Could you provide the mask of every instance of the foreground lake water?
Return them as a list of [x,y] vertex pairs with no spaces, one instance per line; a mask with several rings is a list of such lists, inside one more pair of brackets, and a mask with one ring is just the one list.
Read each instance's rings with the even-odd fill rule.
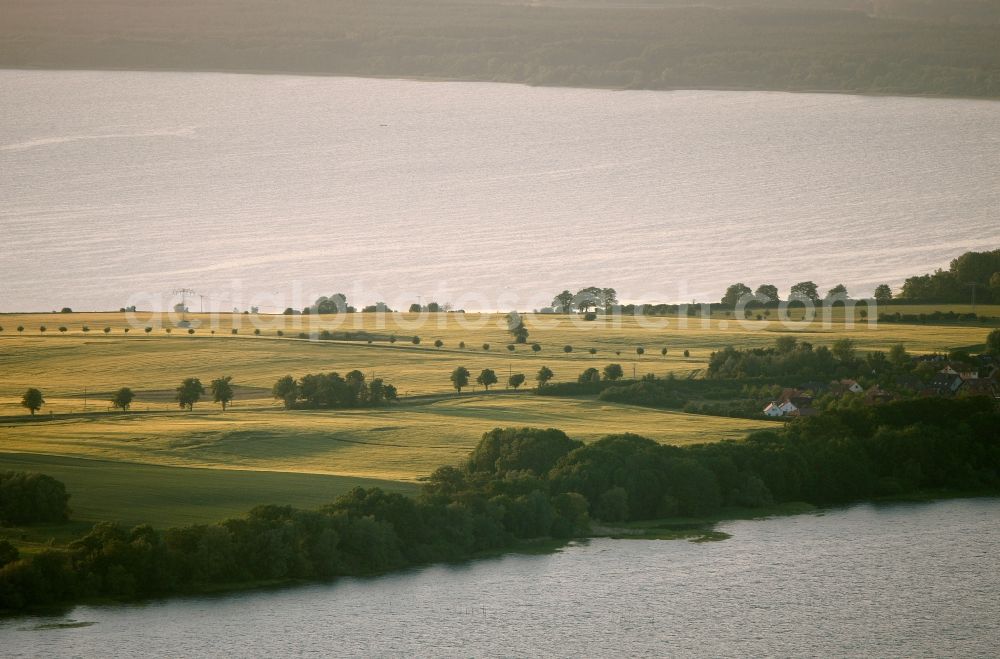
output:
[[547,556],[513,555],[459,565],[436,566],[368,579],[346,579],[330,584],[213,597],[185,598],[134,605],[77,607],[63,616],[0,619],[0,652],[5,656],[347,656],[590,656],[613,655],[744,656],[996,656],[1000,651],[1000,499],[972,499],[919,504],[861,505],[820,514],[721,524],[719,528],[733,535],[729,540],[698,544],[685,541],[593,540]]
[[547,306],[557,291],[591,285],[616,287],[624,299],[666,301],[717,300],[732,282],[789,284],[812,278],[824,289],[842,281],[856,295],[869,295],[875,284],[929,271],[969,249],[995,249],[1000,243],[1000,102],[783,93],[687,91],[666,92],[539,88],[503,84],[196,73],[0,71],[0,227],[5,249],[0,261],[0,310],[117,309],[131,300],[143,308],[164,308],[171,291],[184,285],[206,295],[205,309],[257,305],[266,312],[308,305],[318,295],[344,291],[353,303],[384,301],[404,309],[420,295],[470,309],[523,309]]

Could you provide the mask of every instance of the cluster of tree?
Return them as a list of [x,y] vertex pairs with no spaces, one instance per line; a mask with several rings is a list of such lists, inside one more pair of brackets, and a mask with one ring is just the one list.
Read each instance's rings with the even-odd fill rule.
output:
[[[432,473],[418,498],[359,487],[317,511],[304,511],[282,506],[260,506],[244,517],[212,525],[201,525],[158,531],[146,525],[127,530],[115,524],[102,523],[64,550],[47,550],[0,566],[0,611],[98,596],[124,598],[169,594],[210,585],[370,574],[422,563],[464,559],[482,551],[511,546],[517,542],[542,537],[568,538],[589,532],[588,506],[581,496],[569,493],[552,494],[535,472],[544,474],[562,455],[580,445],[557,430],[495,430],[487,434],[465,468],[443,467]],[[471,463],[488,461],[485,452],[500,437],[502,479],[493,463],[479,471]]]
[[338,372],[309,374],[297,380],[290,375],[280,378],[272,387],[272,395],[283,402],[286,409],[302,409],[370,407],[380,406],[397,399],[397,388],[380,378],[374,378],[369,383],[364,373],[358,370],[352,370],[342,377]]
[[[181,408],[185,408],[191,411],[196,403],[200,401],[206,390],[199,378],[185,378],[180,386],[175,389],[175,399]],[[224,412],[236,394],[232,382],[232,376],[224,376],[211,381],[209,389],[212,395],[213,402],[220,403]],[[124,408],[126,411],[131,403],[131,399],[126,393],[121,402],[127,399],[127,403]],[[126,388],[116,393],[116,399],[125,392],[132,393]],[[122,407],[113,399],[113,403],[117,407]]]
[[60,522],[68,519],[69,510],[68,505],[69,496],[63,483],[45,474],[8,471],[0,473],[0,525],[9,525],[45,522]]
[[829,348],[825,346],[814,347],[811,343],[798,340],[795,336],[779,336],[772,348],[736,349],[732,345],[710,355],[706,377],[718,379],[729,378],[780,377],[802,377],[828,380],[837,377],[850,377],[856,374],[860,364],[854,341],[848,338],[839,339]]
[[[741,303],[748,307],[757,306],[777,305],[781,300],[778,289],[774,284],[762,284],[754,290],[742,283],[737,283],[728,287],[721,300],[721,306],[731,309]],[[842,284],[838,284],[830,288],[821,299],[818,287],[813,281],[802,281],[791,286],[788,297],[788,301],[808,301],[814,303],[823,301],[832,303],[850,299],[846,286]],[[892,290],[888,284],[879,284],[874,291],[873,298],[880,303],[892,301]]]
[[552,307],[555,311],[563,313],[570,313],[575,310],[585,314],[592,310],[600,308],[606,313],[610,313],[613,308],[618,304],[617,294],[614,288],[585,287],[573,295],[569,290],[565,290],[555,296],[552,302]]
[[1000,319],[996,317],[992,318],[974,313],[960,313],[953,311],[936,311],[929,313],[879,313],[878,322],[893,323],[935,324],[950,323],[995,322]]
[[459,559],[535,537],[567,538],[588,533],[592,517],[607,522],[715,514],[727,506],[760,507],[799,500],[820,505],[930,489],[969,492],[1000,492],[1000,415],[989,400],[977,399],[909,401],[800,419],[779,429],[752,433],[747,439],[681,447],[669,446],[633,434],[613,435],[585,445],[554,429],[500,428],[486,433],[463,465],[437,468],[416,498],[359,488],[314,513],[275,506],[258,507],[244,518],[159,532],[146,525],[127,531],[113,524],[100,524],[64,551],[48,550],[0,566],[0,608],[13,609],[92,596],[131,597],[172,593],[198,586],[268,580],[329,578],[339,575],[367,574],[425,562]]
[[[904,3],[878,0],[879,12],[870,13],[871,4],[864,1],[845,11],[844,2],[765,0],[712,0],[708,3],[672,2],[615,5],[614,11],[584,3],[531,6],[469,0],[456,4],[439,0],[384,0],[373,13],[367,0],[339,0],[332,4],[292,0],[278,7],[263,0],[244,0],[235,12],[232,0],[208,0],[199,12],[181,15],[161,3],[146,3],[134,12],[121,13],[116,2],[55,0],[46,4],[24,3],[9,11],[0,29],[0,40],[9,45],[0,54],[0,65],[12,68],[29,65],[54,68],[210,70],[232,70],[486,80],[544,85],[657,89],[724,88],[813,91],[817,90],[994,97],[1000,95],[996,24],[972,19],[966,25],[950,22],[955,9],[917,13],[923,20],[914,22],[909,11],[884,11]],[[50,20],[54,11],[66,19],[56,27]],[[142,46],[150,38],[160,44],[154,49]],[[111,37],[121,42],[119,47],[108,47]],[[939,8],[952,4],[937,0],[931,4]],[[18,39],[24,33],[37,38]]]
[[900,296],[903,301],[918,303],[964,303],[970,301],[974,293],[976,301],[1000,303],[1000,249],[986,252],[968,252],[951,261],[948,270],[937,269],[934,273],[911,277],[905,280]]
[[[450,379],[453,387],[460,394],[462,389],[469,385],[471,374],[467,368],[460,366],[451,371]],[[487,390],[492,385],[497,384],[499,380],[496,373],[493,369],[486,368],[481,370],[475,381]],[[522,373],[513,373],[508,376],[507,386],[516,390],[526,382],[526,376]],[[540,387],[553,377],[552,372],[543,366],[536,375],[536,379]]]

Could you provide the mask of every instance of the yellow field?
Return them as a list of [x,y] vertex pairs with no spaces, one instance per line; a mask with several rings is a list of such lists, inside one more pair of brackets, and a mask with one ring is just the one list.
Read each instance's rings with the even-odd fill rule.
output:
[[[525,344],[512,351],[501,314],[353,314],[336,317],[236,316],[240,334],[231,334],[232,316],[219,317],[214,335],[208,316],[188,315],[196,333],[143,313],[135,320],[118,313],[0,315],[0,454],[0,469],[37,465],[65,477],[86,518],[136,520],[146,515],[160,526],[208,519],[262,503],[285,502],[307,505],[332,497],[356,483],[414,484],[438,466],[461,461],[485,431],[498,426],[556,427],[585,442],[611,433],[634,432],[672,445],[740,437],[774,422],[700,416],[578,399],[539,397],[530,392],[502,392],[508,371],[526,373],[529,387],[542,364],[556,372],[555,382],[574,380],[584,368],[621,362],[627,375],[651,373],[698,377],[710,353],[726,345],[765,346],[789,331],[815,344],[827,344],[848,335],[864,350],[885,349],[900,341],[916,353],[982,345],[990,327],[979,325],[844,324],[815,322],[736,321],[721,314],[711,318],[601,319],[590,323],[568,316],[525,316],[530,340],[543,346],[537,355]],[[404,400],[385,410],[284,411],[269,395],[277,377],[335,370],[343,373],[356,368],[395,384]],[[218,406],[204,400],[190,413],[178,410],[172,392],[184,377],[199,377],[204,383],[223,375],[232,375],[239,391],[233,407],[223,415]],[[494,368],[502,382],[487,395],[469,390],[458,398],[451,388],[449,373],[460,364],[476,375],[483,368]],[[318,341],[297,338],[298,333],[324,330],[371,333],[374,340]],[[19,398],[27,387],[41,388],[47,400],[39,418],[27,420]],[[138,392],[131,414],[109,412],[109,393],[124,385]],[[979,308],[980,313],[1000,315],[1000,309]],[[421,337],[419,346],[408,342],[413,334]]]
[[748,430],[771,426],[772,422],[700,416],[583,400],[542,397],[527,393],[512,395],[471,395],[418,405],[401,405],[390,409],[334,411],[233,410],[224,414],[216,410],[195,413],[105,414],[76,418],[0,424],[0,451],[38,453],[164,465],[327,474],[414,482],[441,465],[462,461],[485,431],[500,426],[535,426],[560,428],[576,439],[591,440],[613,432],[632,431],[670,444],[744,437]]
[[[542,364],[555,371],[555,382],[573,380],[585,368],[619,361],[628,375],[676,373],[684,377],[704,367],[710,353],[728,344],[744,347],[769,345],[781,333],[793,332],[816,344],[828,344],[845,335],[854,338],[862,349],[885,349],[899,341],[915,352],[945,351],[956,347],[982,344],[989,328],[976,325],[855,324],[851,329],[842,323],[754,321],[737,322],[727,318],[663,318],[584,321],[564,316],[526,315],[529,340],[543,346],[537,355],[525,344],[510,352],[501,314],[345,314],[339,317],[220,316],[215,334],[210,334],[211,318],[191,314],[188,319],[201,325],[192,336],[176,326],[167,334],[162,319],[139,313],[138,326],[127,335],[122,330],[130,325],[125,314],[37,314],[0,316],[0,415],[21,414],[20,396],[27,387],[39,387],[46,395],[45,413],[81,412],[107,409],[110,392],[127,385],[137,392],[136,410],[172,409],[172,391],[184,377],[200,377],[204,383],[222,375],[232,375],[240,389],[236,405],[273,405],[268,392],[276,379],[287,374],[299,376],[309,372],[362,370],[395,384],[402,396],[450,392],[449,373],[458,365],[466,366],[474,375],[484,368],[493,368],[504,383],[507,372],[524,372],[530,380]],[[398,341],[316,341],[294,338],[298,333],[324,329],[398,336]],[[229,333],[234,319],[240,323],[239,335]],[[421,337],[420,346],[408,342],[413,334]],[[253,335],[253,323],[262,327],[260,336]],[[147,336],[141,329],[147,325],[156,329]],[[437,338],[445,343],[441,349],[432,345]],[[563,353],[565,344],[573,346],[573,353]],[[647,351],[641,357],[634,351],[641,346]],[[662,347],[669,348],[666,358],[659,353]],[[275,336],[282,326],[285,337]]]

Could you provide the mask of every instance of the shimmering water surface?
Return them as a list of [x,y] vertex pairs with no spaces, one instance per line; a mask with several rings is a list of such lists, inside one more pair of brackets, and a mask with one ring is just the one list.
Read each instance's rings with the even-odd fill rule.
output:
[[997,248],[1000,237],[1000,102],[747,92],[583,90],[495,84],[190,73],[0,71],[0,310],[116,309],[130,300],[146,308],[177,287],[192,287],[220,309],[257,303],[266,311],[304,305],[316,295],[344,291],[353,302],[407,305],[418,295],[472,309],[543,307],[563,287],[614,286],[624,299],[674,301],[718,299],[728,283],[816,281],[824,288],[843,281],[856,294],[869,294],[875,284],[930,270],[970,248]]
[[719,528],[733,535],[729,540],[699,544],[683,541],[594,540],[548,556],[513,555],[458,565],[434,566],[368,579],[344,579],[331,584],[204,598],[183,598],[137,605],[77,607],[65,615],[0,620],[0,654],[7,656],[357,656],[807,656],[994,657],[1000,654],[1000,498],[916,504],[862,505],[821,514],[723,524]]

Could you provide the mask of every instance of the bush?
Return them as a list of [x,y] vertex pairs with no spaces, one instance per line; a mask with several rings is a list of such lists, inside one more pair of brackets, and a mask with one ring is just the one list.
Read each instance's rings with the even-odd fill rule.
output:
[[565,345],[563,348],[564,353],[572,353],[573,349],[574,348],[570,345]]
[[441,339],[437,339],[436,341],[435,339],[434,345],[437,349],[443,347],[444,343]]
[[419,345],[421,341],[420,337],[418,336],[413,336],[410,342],[414,345]]
[[531,350],[536,353],[540,351],[541,351],[541,345],[537,343],[533,343],[531,346]]
[[9,471],[0,473],[0,523],[6,525],[45,522],[61,522],[68,519],[68,496],[63,483],[47,475],[35,473]]

